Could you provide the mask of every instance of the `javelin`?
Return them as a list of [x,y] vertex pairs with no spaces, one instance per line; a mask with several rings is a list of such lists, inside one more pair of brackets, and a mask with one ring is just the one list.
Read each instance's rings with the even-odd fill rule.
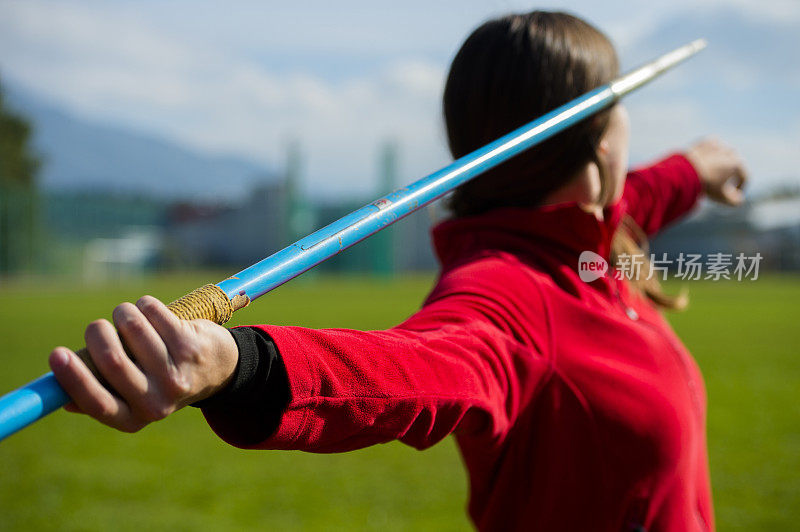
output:
[[[581,96],[479,149],[456,160],[449,165],[405,187],[395,191],[353,212],[219,283],[206,285],[169,304],[169,308],[182,319],[208,319],[221,325],[228,321],[234,312],[257,298],[426,205],[440,198],[460,185],[584,119],[615,104],[622,96],[636,89],[705,48],[706,42],[700,39],[672,51],[604,85]],[[70,400],[51,372],[0,398],[0,440],[14,433],[66,404]],[[94,373],[98,374],[85,347],[77,353]]]

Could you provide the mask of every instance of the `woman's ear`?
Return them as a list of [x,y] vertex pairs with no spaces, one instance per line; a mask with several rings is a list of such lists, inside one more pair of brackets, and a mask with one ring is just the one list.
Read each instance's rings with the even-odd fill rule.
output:
[[608,139],[604,137],[600,141],[597,147],[597,152],[599,156],[604,157],[608,156],[609,150],[609,143]]

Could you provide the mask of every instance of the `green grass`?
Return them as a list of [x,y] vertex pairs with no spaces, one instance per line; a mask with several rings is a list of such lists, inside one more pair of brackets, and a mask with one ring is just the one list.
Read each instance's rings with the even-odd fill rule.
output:
[[705,376],[709,402],[708,431],[712,479],[719,530],[795,530],[800,520],[800,277],[773,277],[750,282],[708,283],[690,284],[691,307],[685,312],[669,316],[673,326],[697,359]]
[[[0,444],[0,530],[151,530],[331,529],[348,530],[462,530],[470,527],[465,515],[466,477],[451,438],[422,454],[396,442],[342,455],[315,455],[306,453],[241,451],[224,444],[210,432],[196,409],[186,409],[134,436],[114,432],[84,417],[58,412]],[[670,316],[675,328],[698,359],[706,377],[709,397],[709,441],[717,520],[720,530],[776,530],[793,528],[800,519],[800,364],[796,359],[800,342],[800,277],[774,277],[751,282],[690,284],[692,306],[687,312]],[[162,277],[112,286],[70,286],[61,281],[42,285],[29,281],[0,285],[1,393],[18,386],[46,371],[46,355],[55,344],[81,345],[83,328],[90,320],[108,315],[115,304],[147,292],[167,301],[210,279],[221,276]],[[430,286],[431,278],[411,278],[389,282],[319,277],[311,280],[298,280],[268,295],[236,316],[237,323],[263,322],[370,329],[388,327],[415,310]]]

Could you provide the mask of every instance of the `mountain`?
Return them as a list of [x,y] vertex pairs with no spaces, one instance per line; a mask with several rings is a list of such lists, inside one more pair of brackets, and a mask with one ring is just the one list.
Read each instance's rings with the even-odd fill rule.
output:
[[120,127],[99,124],[77,117],[30,92],[6,81],[3,87],[9,106],[32,122],[34,129],[34,147],[44,160],[39,179],[44,192],[90,190],[137,194],[163,199],[185,199],[231,201],[243,197],[256,182],[273,181],[277,174],[256,163],[234,157],[214,156],[196,152],[166,140]]

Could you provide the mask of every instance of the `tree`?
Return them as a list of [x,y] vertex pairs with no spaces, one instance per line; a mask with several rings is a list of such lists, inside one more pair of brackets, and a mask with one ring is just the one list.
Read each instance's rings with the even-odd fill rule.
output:
[[33,266],[36,252],[37,214],[36,179],[40,163],[31,146],[32,127],[25,119],[9,110],[0,86],[0,274],[7,274],[29,269]]

